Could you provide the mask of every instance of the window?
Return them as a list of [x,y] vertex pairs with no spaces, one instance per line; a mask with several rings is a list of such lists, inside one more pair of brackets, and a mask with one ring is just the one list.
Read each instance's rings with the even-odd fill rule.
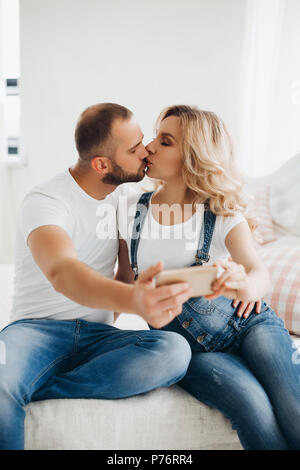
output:
[[2,87],[3,105],[4,160],[7,165],[15,165],[23,162],[20,144],[20,106],[19,83],[20,69],[19,46],[19,0],[0,0],[1,6],[1,23],[0,27],[1,35],[0,45],[1,43],[2,69]]

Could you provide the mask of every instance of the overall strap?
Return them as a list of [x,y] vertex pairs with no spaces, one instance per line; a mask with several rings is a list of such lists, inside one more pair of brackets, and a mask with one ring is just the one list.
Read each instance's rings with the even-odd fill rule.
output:
[[137,256],[137,252],[140,240],[140,236],[144,223],[149,207],[150,199],[154,191],[151,192],[143,193],[139,200],[138,200],[132,233],[130,251],[131,263],[131,267],[134,273],[134,280],[136,280],[138,276]]
[[208,262],[210,258],[209,251],[212,239],[216,219],[216,215],[210,210],[208,201],[204,203],[204,221],[202,225],[199,240],[199,244],[197,252],[195,256],[195,262],[191,266],[201,265],[204,263]]

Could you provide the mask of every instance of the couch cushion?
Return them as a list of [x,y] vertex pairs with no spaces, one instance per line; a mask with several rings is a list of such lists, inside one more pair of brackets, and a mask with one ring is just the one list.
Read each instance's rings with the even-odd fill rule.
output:
[[160,388],[151,392],[128,398],[113,400],[77,399],[62,399],[31,403],[26,408],[25,433],[25,448],[34,450],[39,449],[84,449],[88,450],[95,449],[135,449],[139,450],[168,449],[242,449],[237,434],[231,427],[231,423],[216,410],[210,408],[203,404],[176,385],[166,388]]
[[251,195],[260,191],[263,191],[265,187],[270,187],[270,212],[272,219],[274,225],[280,227],[285,230],[289,235],[300,236],[300,153],[290,158],[279,168],[271,174],[261,177],[256,177],[248,178],[246,188],[247,193]]
[[270,196],[270,206],[273,222],[282,227],[291,234],[296,235],[300,237],[300,153],[291,158],[275,172],[269,178],[271,191]]
[[279,317],[283,319],[286,327],[290,332],[295,334],[300,335],[300,237],[285,236],[276,241],[259,248],[259,252],[264,263],[269,271],[271,279],[271,287],[268,293],[264,296],[264,300],[269,304]]

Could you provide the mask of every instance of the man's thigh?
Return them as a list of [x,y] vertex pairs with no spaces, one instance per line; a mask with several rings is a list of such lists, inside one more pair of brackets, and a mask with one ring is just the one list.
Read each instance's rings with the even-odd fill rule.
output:
[[93,326],[84,324],[78,345],[78,353],[72,370],[55,375],[39,390],[32,397],[33,401],[57,398],[119,398],[142,393],[161,386],[167,386],[179,380],[186,372],[191,356],[190,346],[182,336],[172,332],[143,330],[119,330],[113,327],[99,327],[100,331],[96,334],[97,326],[93,334],[91,330]]

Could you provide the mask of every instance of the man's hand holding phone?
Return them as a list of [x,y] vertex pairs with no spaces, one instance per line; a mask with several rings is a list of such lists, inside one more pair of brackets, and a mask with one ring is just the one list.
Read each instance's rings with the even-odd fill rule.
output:
[[149,324],[155,328],[160,328],[171,322],[175,316],[179,315],[182,311],[182,306],[193,294],[192,290],[187,282],[178,282],[156,288],[154,277],[163,270],[163,262],[161,261],[155,265],[151,266],[146,270],[140,273],[134,285],[133,298],[135,309]]

